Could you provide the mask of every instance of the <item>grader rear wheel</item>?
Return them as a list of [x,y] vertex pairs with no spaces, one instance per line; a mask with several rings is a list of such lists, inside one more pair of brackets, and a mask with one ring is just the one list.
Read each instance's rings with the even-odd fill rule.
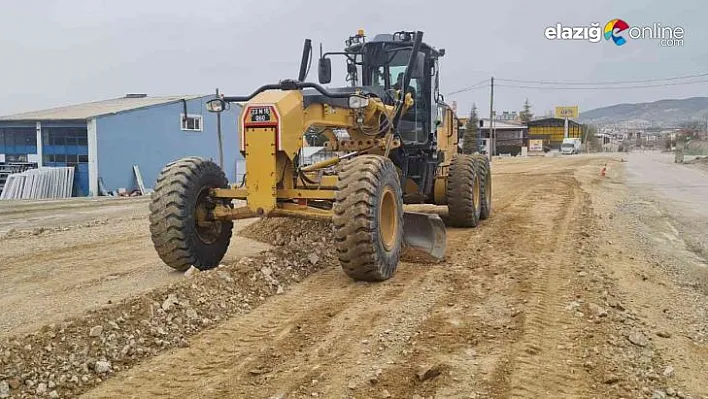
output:
[[344,272],[353,279],[367,281],[382,281],[391,277],[396,269],[400,256],[403,232],[403,209],[401,187],[395,167],[388,158],[372,155],[363,155],[354,158],[341,166],[339,174],[337,195],[333,210],[333,223],[335,227],[335,246]]
[[481,202],[480,220],[485,220],[490,216],[492,207],[492,179],[489,159],[485,156],[481,154],[474,154],[473,157],[477,163],[477,173],[480,179],[480,204]]
[[214,206],[208,195],[209,189],[228,187],[228,182],[224,173],[219,166],[212,162],[198,157],[183,158],[168,165],[160,172],[150,206],[150,229],[152,241],[159,256],[168,266],[181,271],[187,270],[192,265],[201,270],[209,269],[218,265],[226,252],[232,234],[233,222],[208,220],[206,215]]
[[458,154],[452,160],[449,172],[447,188],[448,218],[448,224],[455,227],[476,227],[479,222],[481,214],[481,184],[474,158],[470,155],[466,154]]

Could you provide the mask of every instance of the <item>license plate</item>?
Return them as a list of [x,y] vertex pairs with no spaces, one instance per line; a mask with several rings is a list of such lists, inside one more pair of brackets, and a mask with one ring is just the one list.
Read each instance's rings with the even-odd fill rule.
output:
[[252,122],[267,122],[271,121],[271,111],[270,107],[261,107],[257,108],[250,108],[250,118]]

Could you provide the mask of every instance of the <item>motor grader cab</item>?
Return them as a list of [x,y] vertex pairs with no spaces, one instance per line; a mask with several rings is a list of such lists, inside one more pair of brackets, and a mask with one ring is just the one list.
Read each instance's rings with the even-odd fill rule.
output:
[[[320,53],[317,70],[320,84],[306,81],[312,58],[312,43],[306,39],[298,79],[262,86],[249,96],[221,97],[208,102],[207,110],[219,113],[232,103],[241,103],[243,108],[239,121],[240,150],[245,159],[246,173],[242,181],[230,185],[219,165],[199,157],[186,158],[168,164],[159,175],[150,207],[150,229],[153,242],[161,259],[171,267],[184,271],[191,266],[205,270],[217,266],[228,248],[234,220],[242,218],[288,216],[331,220],[334,226],[336,251],[344,272],[356,280],[379,281],[390,278],[398,265],[402,249],[413,249],[439,259],[444,257],[446,237],[444,225],[439,215],[404,211],[404,204],[434,204],[448,206],[447,225],[472,228],[489,216],[491,209],[491,177],[488,159],[479,155],[458,154],[458,120],[439,92],[439,60],[445,53],[422,42],[423,32],[401,32],[379,35],[369,42],[361,31],[348,39],[343,52]],[[316,136],[334,156],[318,162],[304,163],[303,156],[307,138]],[[332,57],[343,57],[346,62],[346,87],[326,88],[320,85],[331,83]],[[244,200],[246,205],[235,206],[233,200]]]

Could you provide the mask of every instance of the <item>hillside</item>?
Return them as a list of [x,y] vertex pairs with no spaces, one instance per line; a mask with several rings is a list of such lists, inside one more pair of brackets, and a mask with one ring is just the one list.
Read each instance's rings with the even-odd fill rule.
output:
[[631,104],[619,104],[595,109],[581,113],[579,120],[584,123],[625,124],[661,126],[676,126],[683,122],[694,120],[704,120],[708,114],[708,97],[691,97],[693,98],[660,100],[655,102]]

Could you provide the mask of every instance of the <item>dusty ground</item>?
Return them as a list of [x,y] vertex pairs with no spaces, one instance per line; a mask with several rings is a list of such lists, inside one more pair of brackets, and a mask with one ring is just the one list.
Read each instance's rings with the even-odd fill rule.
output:
[[[113,281],[70,288],[78,301],[91,301],[101,288],[114,290],[114,305],[97,307],[104,300],[70,312],[61,311],[52,320],[71,319],[26,336],[16,334],[29,325],[49,324],[50,312],[32,317],[33,322],[7,323],[6,340],[0,340],[0,398],[7,380],[9,394],[95,397],[384,398],[558,398],[708,397],[708,330],[705,238],[707,229],[694,209],[708,204],[705,174],[694,175],[656,155],[639,154],[620,157],[573,157],[494,161],[494,215],[477,229],[449,229],[447,259],[441,264],[402,263],[394,279],[378,284],[355,283],[345,277],[332,257],[329,225],[292,221],[268,221],[249,226],[244,235],[275,245],[266,255],[244,254],[244,245],[232,245],[233,255],[223,268],[186,278],[156,266],[140,212],[122,222],[2,240],[3,254],[8,243],[17,243],[15,260],[26,262],[10,283],[3,264],[0,292],[4,301],[7,289],[26,290],[14,298],[29,297],[42,312],[49,304],[36,293],[78,279],[70,266],[79,262],[84,275],[108,273],[99,263],[109,257],[113,265],[132,265],[124,286]],[[19,248],[75,245],[63,256],[73,258],[56,271],[40,252],[30,257]],[[23,289],[33,281],[30,270],[45,269],[42,288]],[[107,251],[95,248],[116,241],[121,236],[129,243]],[[162,287],[134,287],[143,279]],[[601,178],[598,172],[606,162],[609,176]],[[52,234],[84,233],[53,240]],[[19,299],[5,306],[22,306]]]
[[[0,234],[0,253],[2,260],[0,271],[0,306],[3,315],[0,319],[0,336],[29,332],[45,324],[50,324],[103,305],[177,281],[183,276],[163,265],[153,249],[148,230],[147,209],[148,202],[143,199],[124,199],[112,198],[99,200],[43,201],[24,202],[14,201],[0,204],[0,229],[4,229],[4,234]],[[269,247],[265,244],[235,236],[224,262],[233,262],[243,256],[253,255]],[[239,222],[236,227],[244,227],[248,222]]]

